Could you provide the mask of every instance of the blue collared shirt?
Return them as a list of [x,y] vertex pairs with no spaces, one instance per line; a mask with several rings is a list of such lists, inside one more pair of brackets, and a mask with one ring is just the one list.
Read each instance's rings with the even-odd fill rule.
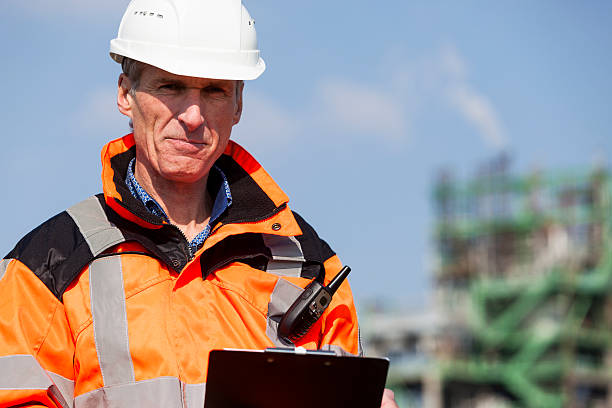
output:
[[[214,171],[221,181],[221,184],[215,198],[212,209],[209,221],[204,230],[199,233],[189,244],[191,255],[195,254],[198,249],[201,248],[209,234],[214,223],[220,216],[232,203],[232,198],[229,184],[225,175],[215,164],[211,169],[211,173]],[[126,184],[132,195],[144,204],[148,211],[169,223],[171,223],[167,215],[157,201],[150,196],[138,182],[135,177],[133,168],[135,163],[135,158],[133,158],[128,167],[126,178]]]

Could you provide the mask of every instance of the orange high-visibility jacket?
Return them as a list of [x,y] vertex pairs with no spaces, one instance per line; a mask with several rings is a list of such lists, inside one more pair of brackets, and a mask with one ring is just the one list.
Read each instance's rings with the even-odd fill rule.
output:
[[[132,134],[106,144],[102,152],[104,193],[91,197],[50,219],[24,237],[7,257],[0,262],[0,407],[24,404],[67,407],[114,406],[203,407],[209,353],[212,349],[233,348],[259,349],[284,345],[277,336],[278,320],[313,278],[324,275],[326,284],[340,269],[342,264],[330,248],[300,216],[288,209],[288,198],[254,159],[233,141],[216,163],[228,178],[233,200],[213,228],[203,247],[190,258],[187,240],[177,227],[161,221],[131,195],[124,182],[128,164],[136,153]],[[329,349],[340,353],[361,354],[356,314],[348,282],[343,283],[325,314],[296,345],[311,349]]]

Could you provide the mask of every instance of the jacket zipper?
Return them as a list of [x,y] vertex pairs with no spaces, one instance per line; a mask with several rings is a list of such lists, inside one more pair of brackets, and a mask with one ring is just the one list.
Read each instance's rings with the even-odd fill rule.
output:
[[180,234],[183,238],[187,244],[187,247],[188,251],[187,256],[188,262],[192,260],[194,256],[190,243],[188,239],[184,233],[179,227],[174,224],[168,224],[175,228]]
[[[134,215],[139,218],[154,225],[158,225],[163,227],[165,225],[171,226],[173,228],[177,230],[186,243],[188,251],[186,255],[187,255],[187,262],[191,261],[194,257],[189,241],[186,236],[180,228],[174,224],[161,222],[160,224],[157,220],[148,219],[144,219],[142,215],[138,214],[122,202],[117,200],[120,205]],[[153,214],[150,215],[153,216]]]

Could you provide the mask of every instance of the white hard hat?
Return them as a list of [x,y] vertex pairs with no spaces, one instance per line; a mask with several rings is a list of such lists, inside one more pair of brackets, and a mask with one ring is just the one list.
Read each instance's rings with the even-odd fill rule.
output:
[[117,63],[122,63],[124,56],[143,62],[178,75],[206,78],[236,80],[256,79],[265,69],[265,64],[258,49],[254,21],[240,0],[132,0],[128,6],[120,25],[117,38],[110,41],[110,55]]

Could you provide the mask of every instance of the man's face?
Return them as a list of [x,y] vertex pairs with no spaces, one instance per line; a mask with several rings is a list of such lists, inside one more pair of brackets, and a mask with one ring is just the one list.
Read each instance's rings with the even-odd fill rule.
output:
[[122,74],[119,80],[118,106],[120,111],[132,119],[136,146],[137,172],[143,167],[152,179],[160,177],[168,181],[182,183],[195,183],[204,178],[213,164],[224,151],[230,137],[232,126],[239,121],[242,108],[242,82],[181,76],[172,74],[147,64],[143,69],[138,87],[133,94],[129,92],[130,85],[128,77]]

